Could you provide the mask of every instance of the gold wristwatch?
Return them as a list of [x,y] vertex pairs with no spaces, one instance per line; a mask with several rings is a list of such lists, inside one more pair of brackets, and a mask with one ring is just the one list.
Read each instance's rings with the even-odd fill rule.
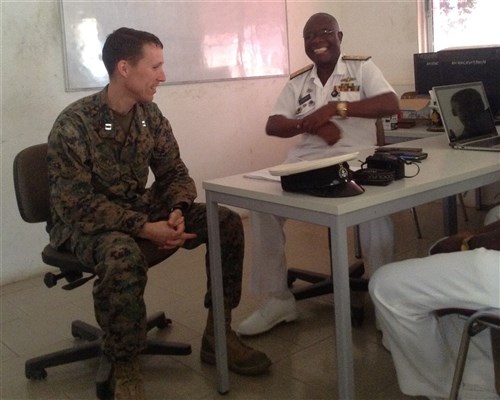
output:
[[473,235],[467,237],[462,241],[461,246],[461,251],[466,251],[470,250],[470,247],[469,242],[473,237]]
[[337,114],[343,119],[347,118],[347,102],[341,101],[339,103],[338,101],[336,106]]

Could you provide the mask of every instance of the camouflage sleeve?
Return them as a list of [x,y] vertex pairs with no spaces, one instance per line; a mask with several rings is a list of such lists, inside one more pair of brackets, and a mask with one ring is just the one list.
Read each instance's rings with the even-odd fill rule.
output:
[[158,110],[157,121],[155,135],[155,147],[151,162],[151,169],[155,177],[155,181],[154,185],[156,193],[162,201],[171,206],[182,202],[191,205],[197,195],[195,183],[189,174],[188,169],[181,158],[178,144],[174,136],[170,123]]
[[84,118],[77,114],[65,113],[58,117],[49,136],[47,157],[49,174],[50,196],[53,224],[70,226],[83,232],[89,234],[105,231],[114,230],[130,233],[136,235],[147,221],[147,215],[134,211],[108,199],[105,194],[95,192],[92,180],[92,157],[86,133],[87,129],[92,129],[91,123]]

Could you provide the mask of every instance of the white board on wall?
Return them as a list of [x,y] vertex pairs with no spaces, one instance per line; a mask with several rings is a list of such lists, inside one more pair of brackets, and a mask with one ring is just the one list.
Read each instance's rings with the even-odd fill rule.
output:
[[97,1],[93,0],[85,1],[61,0],[61,11],[63,24],[66,82],[66,89],[70,91],[103,87],[109,80],[101,59],[101,50],[107,35],[116,29],[124,26],[153,33],[163,42],[165,54],[165,68],[168,84],[250,78],[255,77],[288,75],[288,50],[285,0],[263,1],[219,1],[209,0],[159,1],[141,0],[127,1],[117,0]]

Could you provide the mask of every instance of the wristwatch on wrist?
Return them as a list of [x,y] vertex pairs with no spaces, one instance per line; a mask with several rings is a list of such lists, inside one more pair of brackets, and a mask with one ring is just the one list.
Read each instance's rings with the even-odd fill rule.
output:
[[339,103],[338,101],[336,106],[337,114],[343,119],[347,118],[347,102],[341,101]]
[[185,215],[188,207],[187,203],[183,202],[179,203],[178,203],[171,207],[169,211],[169,216],[173,211],[177,210],[180,210],[183,216]]
[[462,241],[461,246],[461,251],[465,251],[470,250],[470,246],[469,243],[470,241],[473,237],[473,235],[467,237]]

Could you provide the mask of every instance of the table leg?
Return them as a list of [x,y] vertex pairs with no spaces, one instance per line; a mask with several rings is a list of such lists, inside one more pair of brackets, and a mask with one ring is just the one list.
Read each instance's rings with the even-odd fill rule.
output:
[[207,219],[208,225],[209,247],[210,272],[211,278],[211,291],[214,320],[215,350],[216,358],[217,378],[218,380],[217,387],[220,394],[226,394],[229,390],[229,379],[225,328],[224,313],[223,282],[222,277],[221,258],[220,235],[218,211],[218,206],[217,202],[211,200],[211,195],[209,191],[206,192]]
[[336,339],[337,372],[339,399],[354,399],[354,372],[352,348],[352,337],[351,320],[350,299],[348,255],[347,244],[347,227],[343,224],[334,221],[330,228],[332,234],[330,239],[332,251],[331,254],[331,262],[334,292],[334,304]]
[[457,217],[457,208],[456,195],[455,195],[444,198],[442,201],[443,208],[444,236],[450,236],[457,233],[458,228]]

